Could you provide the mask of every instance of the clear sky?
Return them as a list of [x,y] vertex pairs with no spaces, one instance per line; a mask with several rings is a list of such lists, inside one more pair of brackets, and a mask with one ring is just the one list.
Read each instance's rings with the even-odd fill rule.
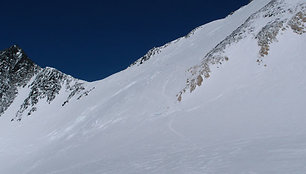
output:
[[185,35],[194,28],[211,21],[225,17],[231,12],[247,4],[250,0],[146,0],[85,0],[81,1],[77,0],[71,1],[67,0],[39,1],[12,1],[8,0],[1,2],[0,18],[1,20],[0,29],[1,33],[0,46],[1,50],[15,44],[19,45],[27,54],[32,60],[42,67],[48,66],[56,68],[63,72],[84,80],[90,81],[102,79],[112,74],[124,69],[136,60],[144,55],[147,51],[155,46],[160,46],[168,42]]

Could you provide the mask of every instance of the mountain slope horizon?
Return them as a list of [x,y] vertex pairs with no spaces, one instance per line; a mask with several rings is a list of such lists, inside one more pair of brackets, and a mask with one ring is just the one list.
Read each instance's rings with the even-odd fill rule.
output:
[[[198,27],[189,34],[160,47],[154,48],[126,69],[102,80],[91,82],[82,81],[48,67],[43,69],[31,61],[18,47],[14,46],[0,54],[2,70],[0,76],[2,86],[0,128],[0,173],[21,174],[39,173],[50,174],[63,174],[90,173],[94,174],[145,173],[226,173],[230,174],[245,173],[267,174],[274,173],[303,173],[306,169],[305,136],[306,112],[304,108],[306,95],[306,58],[306,36],[306,3],[302,0],[254,0],[227,17]],[[23,61],[19,61],[21,66],[6,60],[18,60],[23,57]],[[13,67],[17,67],[23,71],[15,71]]]

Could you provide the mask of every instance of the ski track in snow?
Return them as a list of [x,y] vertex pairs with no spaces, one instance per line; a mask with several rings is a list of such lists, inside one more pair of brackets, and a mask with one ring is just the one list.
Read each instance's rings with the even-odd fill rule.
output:
[[174,135],[178,136],[179,137],[184,139],[186,137],[174,129],[173,124],[174,119],[173,116],[170,118],[169,124],[168,122],[168,127],[171,132],[175,134]]
[[132,82],[121,89],[116,92],[115,91],[115,95],[114,93],[110,98],[112,98],[116,96],[124,91],[125,91],[137,83],[137,81],[133,81],[135,82]]

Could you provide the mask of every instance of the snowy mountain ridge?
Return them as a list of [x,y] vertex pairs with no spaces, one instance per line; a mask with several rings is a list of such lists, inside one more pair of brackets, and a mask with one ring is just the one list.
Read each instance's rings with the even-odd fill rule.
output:
[[[220,65],[226,61],[230,59],[226,54],[226,49],[232,44],[238,42],[246,37],[251,37],[257,40],[259,48],[260,47],[258,59],[255,61],[259,64],[262,64],[264,56],[268,55],[269,50],[269,46],[272,42],[277,41],[277,34],[283,34],[286,30],[290,28],[294,33],[302,35],[302,34],[306,33],[305,25],[306,19],[306,3],[302,1],[297,1],[298,3],[289,4],[284,0],[272,0],[272,1],[255,13],[250,16],[247,20],[230,35],[221,42],[204,57],[201,64],[193,67],[188,70],[192,75],[187,81],[187,86],[177,95],[180,102],[182,99],[182,94],[189,90],[191,93],[198,86],[202,86],[203,79],[209,78],[211,73],[210,66],[216,65],[216,66]],[[259,18],[261,23],[256,22],[256,19],[258,22]]]
[[81,98],[82,93],[86,93],[86,85],[84,81],[78,80],[55,69],[50,67],[42,68],[37,65],[31,60],[28,58],[22,49],[15,45],[1,52],[1,91],[0,116],[10,106],[18,94],[19,88],[29,88],[29,93],[20,107],[16,113],[15,118],[12,118],[11,121],[17,120],[20,121],[23,115],[29,116],[37,110],[36,104],[41,100],[45,100],[47,103],[51,103],[61,90],[65,90],[68,95],[67,99],[63,102],[62,106],[69,102],[70,99],[78,95],[77,99]]
[[[167,174],[171,173],[184,174],[269,174],[273,173],[284,174],[300,174],[306,172],[306,131],[305,127],[306,69],[305,0],[254,0],[227,17],[201,26],[186,36],[150,51],[128,68],[102,80],[88,83],[71,77],[51,68],[40,68],[27,58],[20,61],[21,55],[18,50],[0,55],[14,55],[1,58],[1,67],[20,67],[18,62],[24,62],[19,75],[29,75],[18,80],[3,80],[13,78],[16,73],[9,68],[1,68],[1,89],[7,90],[5,94],[6,98],[1,97],[2,107],[4,111],[0,119],[0,173],[19,174],[81,174],[85,173],[96,174]],[[11,121],[12,117],[16,120],[22,117],[22,121]]]

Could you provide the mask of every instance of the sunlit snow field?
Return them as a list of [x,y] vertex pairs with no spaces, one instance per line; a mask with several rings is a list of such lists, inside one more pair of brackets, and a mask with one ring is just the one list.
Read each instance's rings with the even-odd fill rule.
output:
[[[20,122],[10,122],[11,118],[27,95],[27,88],[21,88],[13,104],[0,119],[0,173],[7,174],[142,174],[181,174],[273,174],[302,174],[306,172],[306,68],[306,37],[295,33],[290,29],[277,36],[277,41],[270,44],[269,54],[263,58],[263,64],[258,65],[257,61],[259,48],[253,36],[247,37],[227,48],[228,61],[219,66],[213,66],[210,78],[204,80],[203,85],[191,93],[185,93],[181,102],[177,102],[177,95],[185,86],[189,68],[200,63],[203,57],[221,41],[244,22],[249,16],[267,4],[270,0],[255,0],[228,17],[199,27],[189,38],[181,38],[173,42],[167,47],[140,66],[133,66],[105,79],[87,84],[89,88],[96,87],[89,95],[79,100],[72,101],[64,107],[61,106],[66,97],[64,93],[59,95],[51,104],[40,102],[37,111]],[[304,1],[286,0],[293,3]]]

